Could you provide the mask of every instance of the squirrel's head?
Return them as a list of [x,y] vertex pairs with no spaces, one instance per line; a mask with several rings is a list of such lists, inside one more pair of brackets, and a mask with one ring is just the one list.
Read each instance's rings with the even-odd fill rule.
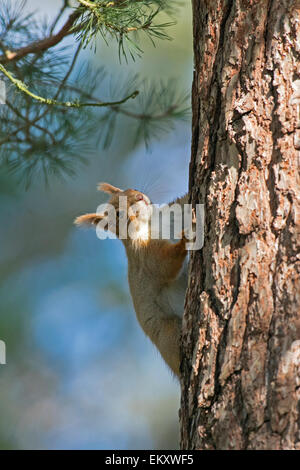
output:
[[100,183],[97,189],[111,195],[110,200],[105,205],[101,205],[97,213],[87,214],[80,216],[75,219],[75,224],[80,225],[92,225],[97,226],[100,221],[103,230],[109,230],[122,238],[124,237],[124,232],[129,239],[138,240],[148,240],[149,221],[152,213],[152,208],[150,199],[140,191],[133,189],[122,190],[107,183]]

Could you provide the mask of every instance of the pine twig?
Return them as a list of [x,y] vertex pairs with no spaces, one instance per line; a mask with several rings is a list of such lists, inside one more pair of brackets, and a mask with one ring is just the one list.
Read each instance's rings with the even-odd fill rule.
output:
[[0,64],[5,64],[10,62],[14,62],[21,59],[27,55],[33,53],[37,53],[42,52],[57,45],[64,37],[75,32],[73,26],[76,20],[80,15],[79,11],[75,11],[75,12],[71,14],[63,26],[57,34],[49,36],[39,41],[34,42],[15,51],[6,51],[5,54],[0,56]]
[[44,104],[55,106],[62,106],[68,108],[96,107],[102,107],[119,105],[124,103],[130,99],[134,99],[139,93],[137,90],[132,93],[123,99],[115,102],[110,102],[84,103],[77,101],[73,101],[62,102],[54,99],[41,97],[30,91],[25,84],[21,81],[15,78],[4,66],[0,64],[0,70],[19,90],[32,98],[37,101]]

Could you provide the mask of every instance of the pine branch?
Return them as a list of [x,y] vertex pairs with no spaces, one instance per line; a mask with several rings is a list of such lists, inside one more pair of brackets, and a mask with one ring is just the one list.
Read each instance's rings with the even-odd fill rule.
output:
[[19,90],[32,98],[37,101],[41,103],[53,106],[62,106],[68,108],[96,107],[101,107],[114,106],[122,104],[132,98],[133,99],[137,96],[139,92],[135,91],[121,100],[114,102],[99,102],[93,103],[76,101],[72,101],[62,102],[55,99],[45,98],[36,94],[32,92],[28,89],[26,84],[20,80],[15,78],[9,71],[5,69],[3,65],[0,64],[0,70]]
[[[128,52],[134,61],[135,55],[140,56],[143,51],[137,43],[138,34],[145,34],[155,46],[154,39],[167,40],[171,39],[165,32],[166,28],[175,24],[174,21],[156,25],[154,21],[159,13],[167,8],[172,3],[168,0],[133,0],[105,1],[96,0],[93,2],[86,0],[78,0],[82,6],[77,9],[82,13],[75,22],[76,26],[81,26],[77,37],[85,47],[94,41],[98,35],[101,35],[103,40],[108,44],[107,35],[118,43],[119,53],[119,59],[123,55],[127,61]],[[176,0],[172,1],[176,5]]]
[[40,53],[51,48],[55,46],[59,43],[68,35],[74,33],[73,26],[75,22],[78,18],[80,14],[78,11],[76,11],[70,15],[68,19],[58,33],[45,38],[39,41],[34,42],[15,51],[6,50],[4,54],[0,58],[0,64],[6,64],[10,62],[16,62],[24,57],[29,54]]
[[[119,49],[125,56],[124,39],[134,47],[139,54],[143,51],[132,41],[128,38],[128,34],[134,32],[143,31],[147,33],[153,43],[153,38],[170,39],[162,30],[176,23],[172,22],[158,25],[152,25],[154,19],[163,8],[161,1],[158,2],[158,6],[154,12],[151,8],[152,1],[146,0],[121,0],[113,2],[98,2],[92,3],[85,0],[78,0],[83,7],[78,7],[69,17],[57,34],[52,34],[56,23],[63,12],[67,7],[66,0],[50,30],[50,36],[27,45],[14,51],[6,49],[4,54],[0,56],[0,64],[5,64],[18,61],[29,54],[41,53],[59,44],[66,36],[79,32],[79,38],[85,46],[93,39],[98,32],[99,32],[105,40],[105,34],[108,32],[119,41]],[[132,51],[130,51],[131,56],[133,57]],[[148,14],[145,12],[149,10]]]
[[[20,175],[20,179],[28,186],[35,175],[42,173],[46,182],[50,174],[58,176],[72,175],[78,162],[84,162],[101,140],[104,147],[110,145],[116,132],[122,134],[120,127],[128,129],[126,133],[135,145],[142,137],[147,147],[150,140],[171,129],[176,119],[184,119],[188,113],[186,96],[179,93],[174,82],[157,83],[141,81],[136,77],[113,77],[107,82],[107,74],[103,69],[85,68],[82,62],[77,68],[80,50],[99,33],[106,41],[106,34],[118,41],[120,53],[126,55],[125,44],[129,45],[129,52],[133,56],[143,51],[131,38],[138,39],[138,33],[146,33],[150,40],[157,38],[165,39],[164,25],[154,25],[154,20],[159,11],[168,4],[168,0],[117,0],[113,2],[82,0],[81,5],[68,19],[57,34],[52,34],[68,4],[65,0],[51,26],[39,22],[30,14],[23,15],[24,3],[14,3],[9,0],[1,1],[0,6],[0,57],[0,74],[4,74],[7,85],[6,105],[0,107],[1,126],[0,131],[0,165]],[[58,46],[65,36],[74,32],[78,34],[79,44],[71,59],[65,53],[66,48]],[[134,120],[134,125],[121,121],[122,117]],[[105,19],[99,16],[103,9]],[[16,43],[23,46],[16,49]],[[81,71],[76,78],[77,69]],[[25,83],[31,84],[30,89]],[[106,98],[101,100],[98,95]]]
[[[107,106],[111,107],[112,111],[137,120],[159,120],[163,119],[167,117],[172,117],[176,113],[188,114],[190,111],[190,107],[182,108],[182,103],[178,104],[178,103],[170,105],[166,109],[161,112],[154,114],[149,113],[145,112],[136,112],[128,110],[121,106],[119,106],[115,103]],[[67,84],[65,87],[65,89],[75,92],[92,101],[96,103],[101,102],[98,98],[91,94],[84,91],[73,85]],[[56,81],[52,83],[56,86]],[[181,101],[184,102],[185,98]],[[164,91],[167,93],[167,90]]]

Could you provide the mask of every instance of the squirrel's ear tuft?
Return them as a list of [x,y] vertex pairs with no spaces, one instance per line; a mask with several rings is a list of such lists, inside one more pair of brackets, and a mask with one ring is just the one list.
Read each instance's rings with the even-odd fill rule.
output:
[[97,225],[100,220],[104,217],[99,214],[93,213],[91,214],[85,214],[76,218],[73,223],[79,226],[80,225]]
[[106,183],[99,183],[99,184],[97,187],[98,190],[101,191],[105,192],[109,194],[116,194],[124,192],[120,189],[111,185],[112,184]]

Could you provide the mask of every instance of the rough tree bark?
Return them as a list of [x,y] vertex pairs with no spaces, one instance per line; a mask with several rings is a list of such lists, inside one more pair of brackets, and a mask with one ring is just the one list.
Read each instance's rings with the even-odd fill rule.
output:
[[190,168],[190,188],[192,203],[205,203],[205,241],[203,249],[191,254],[190,275],[183,326],[182,394],[181,411],[181,445],[183,449],[300,449],[300,312],[299,255],[299,220],[296,213],[299,208],[299,183],[298,164],[300,144],[300,81],[300,1],[293,0],[193,0],[195,70],[192,95],[193,119],[192,154]]

